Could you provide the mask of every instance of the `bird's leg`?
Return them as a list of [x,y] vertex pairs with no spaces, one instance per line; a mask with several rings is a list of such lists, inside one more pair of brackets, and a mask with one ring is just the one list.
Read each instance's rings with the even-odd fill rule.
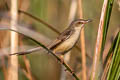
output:
[[[64,62],[64,55],[59,54],[61,55],[59,55],[58,53],[57,55],[60,59],[60,63],[63,64]],[[58,60],[57,61],[58,63]]]
[[60,55],[61,63],[62,65],[64,62],[64,55]]
[[[60,55],[61,63],[62,64],[64,65],[65,61],[64,60],[64,55]],[[69,63],[65,64],[72,70],[72,73],[74,73],[74,70],[67,64]],[[68,71],[66,68],[65,71]]]

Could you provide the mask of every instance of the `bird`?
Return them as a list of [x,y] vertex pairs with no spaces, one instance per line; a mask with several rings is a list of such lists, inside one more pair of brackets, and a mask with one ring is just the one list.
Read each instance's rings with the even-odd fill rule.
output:
[[[72,21],[68,28],[63,31],[50,45],[49,44],[47,48],[49,49],[54,53],[59,55],[63,55],[67,53],[67,52],[71,50],[78,41],[79,40],[81,31],[85,24],[92,21],[93,20],[88,19],[88,20],[81,19],[77,19],[73,21]],[[30,54],[30,53],[41,50],[41,47],[37,47],[26,51],[10,54],[12,55],[16,55],[14,54],[21,55]]]

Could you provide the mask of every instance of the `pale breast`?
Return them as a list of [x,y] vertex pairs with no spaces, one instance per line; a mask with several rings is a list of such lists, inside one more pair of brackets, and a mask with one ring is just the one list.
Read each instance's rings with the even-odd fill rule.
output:
[[73,47],[77,40],[78,40],[80,32],[79,28],[78,30],[77,30],[72,34],[70,38],[66,40],[52,51],[56,52],[54,53],[61,53],[66,51]]

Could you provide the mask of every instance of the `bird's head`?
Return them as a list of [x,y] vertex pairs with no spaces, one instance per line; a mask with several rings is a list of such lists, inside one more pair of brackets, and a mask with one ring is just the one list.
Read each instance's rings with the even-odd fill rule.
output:
[[93,20],[87,19],[89,20],[80,19],[76,19],[78,20],[74,20],[71,24],[70,26],[73,27],[77,28],[78,27],[82,28],[84,25],[85,24],[92,21]]

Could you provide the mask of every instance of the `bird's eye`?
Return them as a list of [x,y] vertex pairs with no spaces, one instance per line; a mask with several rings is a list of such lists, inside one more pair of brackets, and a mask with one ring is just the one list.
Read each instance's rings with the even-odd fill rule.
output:
[[78,24],[81,24],[81,22],[78,22]]
[[82,23],[80,22],[78,22],[75,24],[77,28],[78,27],[80,27],[78,26]]

